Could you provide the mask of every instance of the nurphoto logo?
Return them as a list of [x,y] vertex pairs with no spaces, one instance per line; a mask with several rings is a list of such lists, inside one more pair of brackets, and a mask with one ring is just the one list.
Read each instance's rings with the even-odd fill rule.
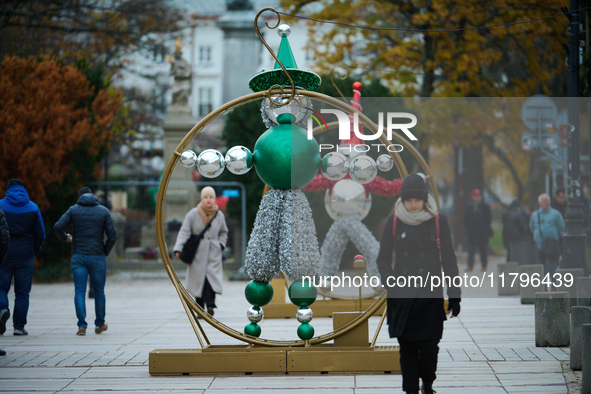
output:
[[[359,130],[358,112],[355,112],[352,117],[353,124],[351,126],[351,116],[341,110],[333,109],[321,109],[320,113],[312,109],[313,113],[308,120],[307,129],[307,137],[309,140],[313,139],[313,125],[312,118],[317,122],[320,127],[324,126],[327,131],[328,127],[326,121],[322,115],[326,113],[336,115],[339,127],[339,140],[343,141],[347,141],[351,139],[351,130],[360,140],[367,141],[371,141],[379,139],[384,133],[384,112],[378,112],[378,126],[376,134],[367,135]],[[416,136],[409,130],[418,124],[416,116],[410,113],[402,112],[386,112],[386,125],[385,129],[386,137],[390,142],[392,139],[392,132],[395,130],[400,130],[412,141],[417,141]],[[387,150],[391,152],[401,152],[403,149],[402,145],[397,144],[393,144],[387,147]],[[369,151],[369,145],[360,144],[362,146],[356,145],[355,150],[359,152],[365,152]],[[331,149],[335,147],[330,144],[321,144],[319,149]],[[377,146],[379,151],[384,144],[370,144],[373,146]],[[411,122],[402,123],[398,123],[402,119],[409,119]]]

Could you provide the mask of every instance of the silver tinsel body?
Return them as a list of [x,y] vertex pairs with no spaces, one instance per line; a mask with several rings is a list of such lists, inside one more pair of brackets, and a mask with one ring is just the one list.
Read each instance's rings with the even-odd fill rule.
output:
[[290,190],[287,199],[286,209],[282,217],[280,229],[281,233],[280,238],[280,245],[279,249],[281,269],[292,282],[300,279],[304,276],[314,277],[318,272],[320,256],[315,226],[312,217],[312,211],[307,198],[302,190]]
[[380,277],[377,265],[377,259],[380,245],[371,232],[360,220],[357,215],[338,217],[334,222],[329,229],[322,245],[319,272],[319,276],[331,276],[335,275],[341,264],[341,259],[347,243],[349,239],[366,260],[366,268],[369,276],[373,276]]
[[305,194],[300,190],[285,190],[271,189],[263,198],[256,217],[246,253],[245,264],[245,270],[249,277],[254,280],[268,282],[282,270],[291,281],[300,280],[302,276],[314,276],[318,271],[320,256],[314,223],[312,217],[312,212]]
[[279,227],[283,202],[285,191],[275,189],[271,189],[263,198],[256,216],[254,225],[248,245],[244,264],[245,270],[250,278],[257,281],[268,282],[279,273],[279,249],[278,241]]

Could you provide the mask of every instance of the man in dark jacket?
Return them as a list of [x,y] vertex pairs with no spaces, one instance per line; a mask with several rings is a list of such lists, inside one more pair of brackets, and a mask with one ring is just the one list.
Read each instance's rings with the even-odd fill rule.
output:
[[507,261],[517,261],[517,247],[518,243],[527,240],[529,237],[529,218],[526,212],[521,209],[521,204],[518,199],[514,199],[511,203],[508,209],[503,212],[502,220],[503,228],[503,243],[507,250]]
[[[76,205],[70,207],[54,226],[54,231],[60,240],[72,243],[72,251],[71,264],[75,288],[75,307],[78,320],[78,328],[77,335],[85,335],[87,326],[86,315],[85,297],[87,281],[89,276],[94,291],[95,311],[96,316],[95,323],[95,333],[99,334],[107,330],[108,326],[105,321],[106,305],[104,290],[106,278],[106,257],[114,246],[117,237],[112,218],[108,209],[100,204],[98,199],[87,186],[79,190],[79,198]],[[72,223],[72,235],[67,234],[63,231]],[[107,237],[106,243],[104,239],[105,233]]]
[[482,195],[480,189],[472,189],[471,194],[472,202],[468,205],[464,213],[464,221],[467,237],[468,255],[466,272],[470,272],[473,270],[476,247],[480,252],[480,259],[482,271],[486,271],[487,265],[487,257],[488,239],[492,236],[491,221],[491,211],[489,206],[482,201]]
[[[10,238],[8,224],[4,213],[0,208],[0,268],[4,264],[5,258],[8,251],[9,246],[10,242]],[[5,320],[2,322],[2,326],[5,327],[5,323],[9,316],[8,312],[5,316]],[[0,348],[0,356],[6,355],[6,352]],[[0,315],[0,320],[2,317]]]
[[5,324],[10,314],[7,294],[10,289],[11,282],[14,277],[15,301],[13,311],[13,319],[14,335],[27,335],[25,328],[29,306],[29,295],[31,290],[35,257],[39,252],[45,238],[45,232],[43,220],[39,209],[35,203],[31,202],[23,182],[18,179],[12,179],[9,183],[5,198],[0,201],[0,208],[4,211],[11,236],[11,242],[4,265],[0,269],[0,334],[4,333],[6,329]]

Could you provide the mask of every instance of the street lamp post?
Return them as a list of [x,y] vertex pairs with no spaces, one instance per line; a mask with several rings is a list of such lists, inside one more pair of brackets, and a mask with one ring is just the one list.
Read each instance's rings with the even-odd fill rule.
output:
[[570,132],[569,157],[568,167],[569,185],[566,215],[566,230],[563,243],[563,268],[583,268],[586,276],[588,275],[586,261],[586,235],[583,228],[583,215],[580,178],[580,155],[579,98],[580,94],[579,83],[579,4],[578,0],[570,0],[569,56],[568,101]]

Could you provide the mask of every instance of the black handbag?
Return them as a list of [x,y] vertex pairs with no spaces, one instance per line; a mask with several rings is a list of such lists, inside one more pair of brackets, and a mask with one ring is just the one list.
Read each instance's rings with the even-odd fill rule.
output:
[[545,239],[541,230],[541,225],[540,214],[538,210],[538,220],[539,230],[542,240],[542,246],[541,251],[553,260],[557,260],[561,254],[561,246],[560,241],[552,238]]
[[191,234],[191,235],[184,245],[180,255],[180,260],[185,263],[190,265],[192,262],[198,249],[200,242],[204,235],[211,225],[216,216],[218,211],[216,212],[211,220],[202,231],[199,235]]

